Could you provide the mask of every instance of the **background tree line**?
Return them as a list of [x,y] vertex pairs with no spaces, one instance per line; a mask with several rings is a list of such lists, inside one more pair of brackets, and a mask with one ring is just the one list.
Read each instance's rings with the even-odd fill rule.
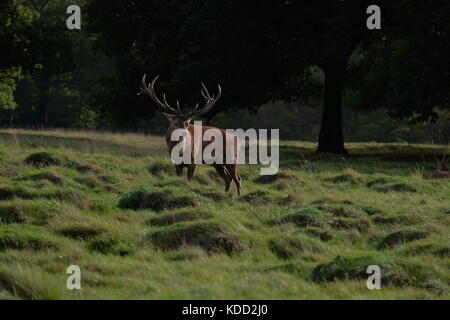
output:
[[117,130],[162,133],[167,124],[149,100],[136,95],[143,72],[150,77],[161,74],[158,90],[166,92],[170,102],[179,98],[184,108],[191,108],[200,98],[200,80],[211,87],[220,82],[224,90],[223,97],[209,116],[208,122],[226,127],[280,128],[281,138],[319,141],[318,151],[345,153],[344,141],[394,141],[448,143],[450,139],[449,108],[450,61],[447,56],[450,48],[448,11],[450,4],[445,0],[427,1],[421,0],[377,1],[382,10],[382,30],[368,30],[366,26],[366,8],[373,2],[332,0],[312,1],[263,1],[249,0],[183,1],[167,0],[106,2],[98,0],[77,1],[82,11],[82,30],[66,29],[66,7],[73,3],[63,0],[4,0],[0,5],[0,124],[4,127],[50,128],[55,127]]

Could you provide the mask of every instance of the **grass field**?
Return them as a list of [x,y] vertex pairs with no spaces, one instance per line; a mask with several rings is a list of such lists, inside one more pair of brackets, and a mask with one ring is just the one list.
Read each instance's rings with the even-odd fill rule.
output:
[[[211,167],[199,166],[192,183],[175,175],[162,138],[140,135],[58,131],[2,130],[0,134],[0,299],[342,299],[450,299],[450,180],[430,180],[429,176],[435,168],[432,154],[450,154],[450,147],[397,144],[347,144],[351,156],[315,155],[313,143],[283,142],[280,149],[280,172],[275,176],[259,176],[259,166],[240,166],[244,189],[242,197],[237,197],[234,185],[230,193],[223,192],[223,183]],[[66,268],[73,264],[81,267],[82,290],[68,290]],[[366,286],[368,265],[380,265],[382,290],[369,290]]]

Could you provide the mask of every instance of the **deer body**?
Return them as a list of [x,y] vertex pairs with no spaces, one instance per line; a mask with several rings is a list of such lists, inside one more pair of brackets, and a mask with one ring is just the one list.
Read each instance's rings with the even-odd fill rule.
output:
[[[154,85],[158,77],[157,77],[147,86],[145,82],[145,74],[142,79],[141,92],[147,94],[158,106],[164,110],[163,115],[169,120],[170,124],[166,132],[165,138],[168,150],[171,155],[174,148],[181,143],[182,145],[179,156],[183,156],[186,151],[190,154],[190,159],[189,163],[174,164],[177,175],[182,175],[183,168],[187,167],[188,181],[192,179],[196,166],[195,160],[201,151],[204,164],[207,159],[203,159],[203,152],[207,146],[214,142],[214,137],[210,139],[203,139],[208,131],[208,137],[212,132],[214,136],[221,137],[223,149],[219,150],[213,150],[221,154],[213,154],[214,158],[220,160],[213,163],[209,162],[225,182],[225,191],[229,191],[232,180],[235,184],[239,195],[242,187],[241,182],[241,178],[238,172],[237,167],[239,144],[238,138],[225,130],[213,127],[192,125],[190,123],[193,117],[204,114],[209,111],[221,95],[221,87],[218,86],[219,89],[217,97],[211,96],[203,84],[202,94],[205,99],[205,106],[197,111],[198,103],[193,111],[186,114],[182,114],[177,100],[177,104],[178,110],[172,107],[168,104],[164,94],[162,103],[157,97],[154,90]],[[175,130],[185,130],[185,137],[177,141],[172,140],[172,135]]]

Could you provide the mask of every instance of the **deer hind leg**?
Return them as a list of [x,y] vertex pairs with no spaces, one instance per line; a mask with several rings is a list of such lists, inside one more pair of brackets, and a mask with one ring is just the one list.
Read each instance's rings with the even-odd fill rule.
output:
[[238,195],[240,195],[240,191],[242,187],[241,183],[241,179],[240,176],[237,171],[237,165],[235,164],[227,164],[226,167],[235,184],[237,189]]
[[188,171],[187,173],[189,182],[191,180],[195,171],[196,166],[195,164],[192,164],[188,165]]
[[182,176],[183,172],[183,165],[175,165],[176,175],[178,176]]
[[225,191],[229,191],[232,179],[232,178],[229,173],[223,165],[214,165],[214,167],[219,174],[221,176],[225,183]]

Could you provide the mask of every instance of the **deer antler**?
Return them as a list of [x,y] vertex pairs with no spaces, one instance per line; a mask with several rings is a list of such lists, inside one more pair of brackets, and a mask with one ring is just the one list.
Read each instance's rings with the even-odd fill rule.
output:
[[154,86],[156,82],[156,81],[159,77],[159,75],[155,77],[153,81],[146,85],[146,74],[144,74],[141,84],[140,91],[137,95],[145,94],[149,96],[159,107],[163,109],[163,111],[169,112],[171,114],[180,114],[181,110],[180,109],[179,101],[177,99],[177,109],[174,108],[170,106],[166,99],[165,92],[163,95],[163,99],[162,103],[161,101],[157,96],[155,92]]
[[218,84],[218,90],[217,97],[213,96],[211,96],[209,92],[203,83],[202,81],[201,84],[202,86],[201,93],[205,100],[205,104],[202,108],[198,110],[198,108],[199,104],[197,104],[195,108],[190,112],[185,116],[191,117],[198,116],[199,116],[204,114],[210,111],[217,101],[220,99],[222,91],[220,84]]

